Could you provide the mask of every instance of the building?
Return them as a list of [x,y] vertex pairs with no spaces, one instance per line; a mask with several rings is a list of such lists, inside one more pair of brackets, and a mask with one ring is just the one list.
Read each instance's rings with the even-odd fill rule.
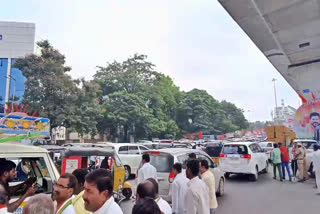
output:
[[3,105],[8,102],[14,102],[19,103],[22,99],[24,94],[25,86],[24,86],[26,79],[23,75],[21,71],[13,66],[16,59],[23,57],[34,52],[35,34],[35,24],[31,23],[13,22],[0,21],[0,103],[2,108],[0,108],[0,112],[3,112]]
[[280,125],[284,125],[292,129],[296,113],[297,110],[294,108],[288,105],[289,106],[285,106],[284,101],[282,98],[281,103],[281,107],[276,107],[273,114],[274,118],[273,117],[275,124]]

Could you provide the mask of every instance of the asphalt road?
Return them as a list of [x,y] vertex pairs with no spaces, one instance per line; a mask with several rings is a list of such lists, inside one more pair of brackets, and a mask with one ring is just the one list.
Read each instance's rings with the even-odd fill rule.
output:
[[[277,180],[272,179],[271,167],[268,174],[261,174],[257,182],[253,182],[249,181],[247,176],[242,176],[234,175],[229,178],[225,186],[225,195],[218,198],[219,206],[217,210],[217,214],[298,214],[307,214],[319,213],[320,209],[320,196],[316,194],[316,189],[313,188],[315,184],[315,180],[311,179],[304,183],[291,182],[287,181],[281,182]],[[124,214],[131,214],[131,212],[134,201],[135,200],[123,202],[121,205]]]

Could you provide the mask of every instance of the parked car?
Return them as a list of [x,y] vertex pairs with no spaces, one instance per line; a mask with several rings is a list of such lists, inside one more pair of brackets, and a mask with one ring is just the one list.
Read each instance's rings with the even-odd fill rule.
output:
[[96,147],[106,147],[113,148],[119,157],[126,170],[125,179],[128,180],[131,174],[136,174],[136,172],[142,159],[142,156],[143,152],[149,150],[148,148],[142,145],[137,144],[125,143],[98,143],[93,145]]
[[259,145],[262,149],[264,149],[268,157],[270,163],[271,159],[271,155],[274,148],[274,146],[275,142],[260,142]]
[[256,143],[252,142],[235,142],[229,143],[224,144],[222,151],[220,155],[220,164],[221,170],[225,173],[226,179],[232,174],[247,174],[251,175],[251,179],[254,181],[258,180],[259,173],[262,172],[267,173],[269,164],[267,155],[263,149]]
[[178,162],[182,164],[184,169],[182,173],[185,173],[186,163],[189,159],[188,155],[194,152],[199,160],[203,159],[207,160],[209,164],[210,170],[215,176],[215,181],[216,191],[217,195],[222,196],[224,193],[224,188],[225,182],[224,173],[218,168],[217,164],[212,161],[211,157],[204,152],[203,151],[184,148],[170,148],[166,149],[145,151],[150,155],[150,164],[154,166],[157,170],[157,177],[159,184],[159,193],[162,198],[167,201],[172,202],[172,183],[174,179],[174,175],[172,169],[173,164]]

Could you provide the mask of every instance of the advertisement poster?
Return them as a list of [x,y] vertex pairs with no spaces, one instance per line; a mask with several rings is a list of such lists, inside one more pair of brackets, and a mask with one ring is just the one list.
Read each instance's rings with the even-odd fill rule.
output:
[[316,100],[304,103],[302,106],[300,106],[296,113],[293,128],[298,138],[309,138],[313,139],[315,135],[316,130],[320,129],[320,100],[318,99]]

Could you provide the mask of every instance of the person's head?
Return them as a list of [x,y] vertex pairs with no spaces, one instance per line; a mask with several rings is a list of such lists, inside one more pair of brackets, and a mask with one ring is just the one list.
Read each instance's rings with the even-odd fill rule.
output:
[[278,148],[279,147],[278,144],[275,143],[273,144],[274,148]]
[[302,145],[299,141],[299,143],[297,143],[297,147],[300,148],[302,147]]
[[12,181],[16,176],[17,175],[16,168],[16,164],[14,162],[7,160],[3,160],[5,161],[1,161],[0,168],[0,179],[6,182]]
[[85,176],[89,173],[87,169],[76,169],[72,174],[76,177],[78,182],[77,183],[76,189],[74,193],[76,195],[77,195],[84,190]]
[[159,192],[159,186],[157,181],[153,178],[148,178],[147,180],[151,182],[153,185],[154,190],[156,198],[157,196],[158,198]]
[[8,196],[6,191],[2,185],[0,185],[0,205],[6,205],[8,202]]
[[175,176],[176,176],[180,173],[182,172],[182,164],[180,163],[175,163],[173,166],[173,171],[172,171],[174,175]]
[[190,160],[196,160],[196,154],[195,153],[191,153],[188,155]]
[[320,117],[319,113],[315,112],[312,112],[310,115],[310,123],[315,129],[320,123]]
[[85,204],[85,209],[91,212],[95,212],[96,211],[103,206],[106,201],[112,196],[114,183],[113,182],[113,177],[110,171],[111,170],[101,169],[97,169],[93,171],[86,175],[85,180],[84,189],[85,191],[83,197]]
[[313,150],[315,151],[319,150],[319,146],[316,144],[313,145]]
[[209,168],[209,165],[207,160],[201,160],[200,163],[200,173],[202,174],[206,172]]
[[199,161],[197,160],[189,160],[187,164],[186,173],[187,178],[191,179],[197,176],[198,176],[199,172]]
[[132,210],[132,214],[161,214],[160,208],[154,200],[149,198],[150,199],[143,199],[139,201],[139,202],[135,204]]
[[136,202],[138,202],[143,199],[152,198],[154,200],[156,198],[156,194],[155,189],[153,183],[148,180],[145,180],[137,186]]
[[46,194],[39,194],[30,198],[30,199],[26,205],[23,210],[23,214],[35,214],[33,213],[40,214],[54,214],[54,204],[50,196]]
[[55,200],[59,203],[63,202],[70,198],[71,198],[75,191],[77,184],[77,178],[73,175],[69,173],[68,173],[61,175],[54,187],[54,196]]
[[150,162],[150,155],[147,153],[146,153],[142,155],[142,160],[143,164],[146,163]]

